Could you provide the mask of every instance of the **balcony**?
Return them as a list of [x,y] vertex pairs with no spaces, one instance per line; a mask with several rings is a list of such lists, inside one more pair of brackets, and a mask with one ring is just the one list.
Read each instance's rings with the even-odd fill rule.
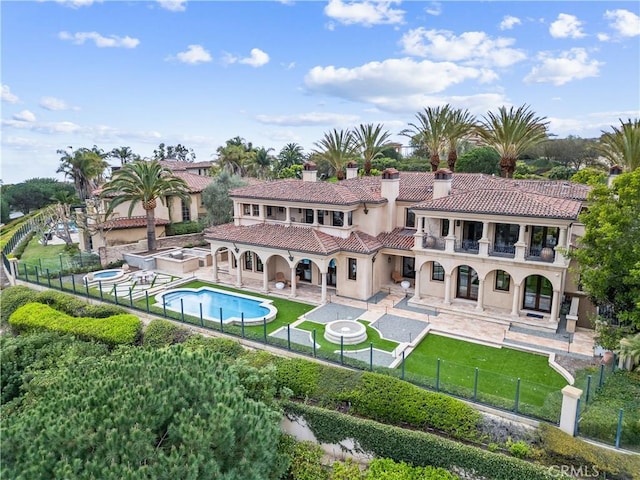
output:
[[456,240],[454,246],[454,250],[457,252],[476,254],[480,253],[479,252],[479,242],[472,240]]
[[535,246],[531,246],[526,250],[525,255],[525,259],[529,261],[534,261],[541,262],[550,263],[554,262],[555,258],[555,252],[552,248],[548,247]]
[[489,256],[505,258],[515,258],[515,245],[509,244],[499,243],[501,244],[493,244],[489,245],[488,252]]
[[445,250],[445,239],[440,237],[427,236],[423,238],[423,248],[427,249],[440,250]]

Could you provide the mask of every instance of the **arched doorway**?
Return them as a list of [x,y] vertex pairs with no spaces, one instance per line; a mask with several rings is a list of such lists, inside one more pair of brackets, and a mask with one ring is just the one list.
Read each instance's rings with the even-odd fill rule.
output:
[[523,309],[539,311],[550,313],[552,304],[553,288],[551,282],[543,276],[537,275],[533,275],[525,278],[525,283],[523,305]]
[[467,265],[463,265],[458,268],[457,284],[456,297],[465,299],[474,300],[478,300],[478,289],[479,281],[477,272],[471,267]]

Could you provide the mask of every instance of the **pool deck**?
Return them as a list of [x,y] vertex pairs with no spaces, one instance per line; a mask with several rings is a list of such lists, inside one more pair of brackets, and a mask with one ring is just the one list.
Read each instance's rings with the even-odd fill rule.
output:
[[[594,331],[580,328],[572,334],[554,332],[537,326],[534,319],[521,318],[517,328],[501,313],[486,310],[481,312],[463,304],[455,305],[456,309],[416,305],[409,305],[404,291],[399,287],[391,285],[384,288],[390,292],[368,302],[338,296],[329,288],[326,304],[320,305],[320,288],[302,283],[296,289],[296,296],[292,299],[289,290],[277,290],[271,282],[267,293],[263,289],[262,280],[243,279],[243,290],[319,305],[305,316],[307,320],[324,323],[341,318],[356,318],[386,326],[385,338],[393,339],[392,331],[400,335],[411,336],[409,342],[414,343],[414,337],[428,327],[431,332],[497,347],[507,347],[567,356],[587,361],[594,360]],[[235,287],[235,275],[220,271],[218,275],[218,284]],[[211,268],[201,268],[193,273],[198,280],[214,282]]]

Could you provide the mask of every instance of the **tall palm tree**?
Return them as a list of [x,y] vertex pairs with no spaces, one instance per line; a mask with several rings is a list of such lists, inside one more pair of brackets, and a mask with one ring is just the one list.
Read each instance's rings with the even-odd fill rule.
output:
[[146,214],[147,232],[147,248],[151,251],[156,249],[155,223],[155,211],[158,197],[164,205],[164,199],[168,196],[176,196],[186,202],[190,202],[189,188],[184,180],[174,175],[168,168],[162,167],[156,159],[151,161],[136,161],[125,165],[114,173],[113,178],[103,188],[101,196],[111,198],[105,217],[108,218],[117,206],[126,202],[130,202],[128,217],[132,214],[133,208],[140,202]]
[[235,137],[226,141],[225,145],[217,148],[216,152],[218,157],[216,161],[218,170],[227,172],[233,175],[237,175],[244,176],[247,172],[248,166],[255,154],[255,150],[250,142],[246,144],[243,138],[239,137]]
[[344,169],[347,163],[356,157],[357,153],[357,145],[352,133],[349,131],[335,129],[329,133],[325,133],[323,139],[313,144],[319,149],[313,151],[318,157],[328,161],[333,168],[338,180],[344,179]]
[[620,120],[621,125],[620,128],[612,127],[613,132],[604,132],[597,147],[598,151],[613,165],[618,165],[623,167],[628,170],[633,171],[640,166],[640,119],[633,120],[629,119],[626,123]]
[[271,148],[266,149],[263,146],[255,151],[255,153],[249,161],[248,167],[248,171],[260,179],[265,179],[270,177],[273,169],[274,157],[269,153],[274,150]]
[[452,172],[455,171],[458,155],[458,143],[473,132],[475,128],[475,118],[468,110],[456,109],[451,109],[446,122],[445,133],[445,137],[448,144],[448,154],[447,161],[448,167]]
[[430,162],[432,171],[438,170],[440,162],[440,152],[444,145],[446,134],[447,121],[450,113],[450,106],[446,105],[442,107],[426,107],[423,112],[418,112],[416,116],[418,120],[418,124],[410,123],[411,128],[405,129],[399,133],[402,135],[411,138],[416,145],[427,149],[430,154]]
[[302,164],[304,160],[303,147],[296,143],[289,143],[281,149],[278,155],[278,171],[292,166]]
[[140,159],[139,155],[135,154],[129,146],[124,146],[119,148],[115,148],[110,151],[108,155],[112,158],[119,159],[122,165]]
[[547,139],[547,126],[546,117],[538,117],[525,104],[516,109],[512,106],[508,111],[504,106],[499,108],[498,115],[490,112],[480,122],[477,132],[485,144],[497,151],[500,156],[501,177],[512,178],[518,157],[528,149]]
[[102,178],[104,170],[109,166],[105,159],[106,155],[101,150],[94,146],[92,149],[82,148],[75,150],[57,150],[57,154],[61,155],[59,168],[57,169],[57,173],[64,173],[66,177],[72,180],[79,198],[83,202],[91,196],[91,192],[97,187],[98,183]]
[[352,131],[357,147],[361,154],[364,160],[364,167],[365,175],[370,175],[373,160],[383,155],[383,151],[391,144],[388,140],[392,135],[387,131],[383,131],[383,125],[379,124],[375,125],[371,124],[361,124]]

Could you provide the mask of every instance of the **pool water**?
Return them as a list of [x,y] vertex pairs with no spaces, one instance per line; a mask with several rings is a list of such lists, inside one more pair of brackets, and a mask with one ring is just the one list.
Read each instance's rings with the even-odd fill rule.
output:
[[120,270],[105,270],[103,271],[94,272],[93,276],[94,278],[95,279],[101,279],[112,278],[122,273],[121,272]]
[[241,323],[244,314],[244,323],[248,325],[262,323],[265,319],[270,322],[277,314],[276,308],[271,305],[271,301],[246,295],[232,293],[208,287],[202,287],[198,289],[182,289],[172,290],[156,296],[159,307],[163,305],[166,309],[178,312],[182,312],[186,315],[200,317],[200,305],[202,305],[202,317],[208,320],[219,321],[221,316],[224,323]]

